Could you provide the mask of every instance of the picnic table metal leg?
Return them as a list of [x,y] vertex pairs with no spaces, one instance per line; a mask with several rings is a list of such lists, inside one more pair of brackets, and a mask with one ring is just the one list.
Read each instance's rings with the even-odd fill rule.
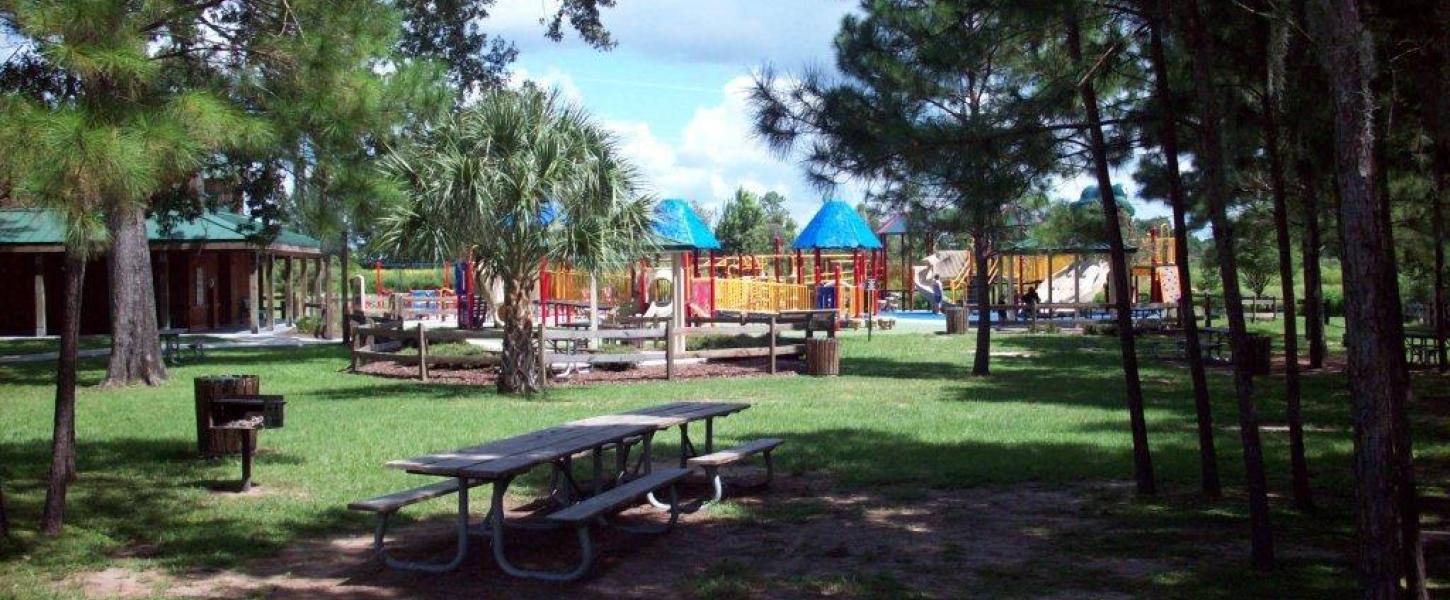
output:
[[512,478],[505,478],[495,482],[491,500],[490,510],[492,531],[490,542],[496,563],[506,574],[517,577],[547,581],[564,582],[576,580],[587,572],[593,561],[593,549],[587,522],[576,527],[576,533],[580,546],[580,560],[578,565],[570,571],[559,572],[525,569],[513,565],[506,557],[505,547],[503,498]]
[[458,509],[456,529],[457,538],[455,556],[447,563],[430,563],[398,560],[392,557],[385,547],[385,540],[388,522],[393,512],[381,513],[375,532],[374,550],[387,566],[394,569],[435,573],[442,573],[454,570],[461,564],[467,552],[469,527],[468,522],[469,500],[468,496],[469,490],[468,482],[460,477],[458,496]]

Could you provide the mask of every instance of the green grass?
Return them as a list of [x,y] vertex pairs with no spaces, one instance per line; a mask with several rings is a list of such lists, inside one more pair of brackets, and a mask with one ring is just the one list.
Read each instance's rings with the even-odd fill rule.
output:
[[[385,461],[525,432],[573,419],[675,400],[734,398],[756,406],[719,424],[722,444],[772,435],[788,441],[776,460],[783,475],[823,475],[841,489],[871,489],[908,503],[930,489],[960,489],[980,485],[1129,479],[1132,466],[1117,345],[1113,338],[1057,335],[1005,335],[994,338],[993,377],[968,379],[973,336],[897,335],[842,337],[842,378],[747,378],[559,388],[533,399],[498,396],[491,388],[435,385],[346,374],[345,351],[337,346],[212,351],[204,363],[172,369],[170,382],[161,387],[103,391],[87,386],[78,398],[79,481],[70,494],[67,533],[59,542],[41,542],[33,532],[43,495],[53,395],[51,363],[0,366],[0,471],[17,534],[0,548],[0,596],[25,595],[26,584],[7,590],[8,582],[48,580],[70,571],[120,566],[177,569],[223,567],[277,552],[302,538],[369,531],[370,519],[343,509],[348,501],[420,484],[420,478],[382,467]],[[1290,559],[1271,575],[1244,574],[1242,500],[1203,504],[1193,495],[1198,469],[1193,413],[1185,370],[1169,363],[1145,359],[1143,379],[1155,468],[1166,495],[1146,502],[1099,501],[1099,512],[1116,526],[1062,540],[1054,553],[1018,572],[984,574],[986,595],[1029,598],[1056,589],[1107,589],[1153,597],[1328,597],[1350,593],[1354,584],[1347,557],[1351,550],[1349,409],[1342,375],[1314,373],[1304,381],[1309,457],[1323,509],[1311,517],[1276,509],[1275,519],[1281,541],[1323,550],[1331,559]],[[263,433],[256,475],[266,493],[242,497],[211,491],[237,479],[237,462],[195,459],[191,379],[202,374],[260,373],[263,393],[287,395],[287,427]],[[1446,431],[1419,407],[1444,404],[1446,381],[1417,375],[1417,447],[1426,494],[1443,494],[1450,466]],[[1221,469],[1232,489],[1240,484],[1241,463],[1227,373],[1212,372]],[[1077,555],[1166,557],[1176,568],[1150,582],[1103,581],[1090,565],[1075,565]],[[892,573],[867,570],[839,580],[797,582],[792,589],[810,594],[840,589],[862,597],[899,592]],[[753,512],[728,504],[715,509],[725,519],[767,519],[789,526],[819,513],[819,505],[799,498]],[[1270,480],[1278,493],[1287,494],[1287,442],[1281,433],[1264,433]],[[1283,422],[1282,381],[1268,378],[1259,384],[1261,418],[1269,424]],[[696,581],[703,590],[748,594],[729,568]],[[91,387],[102,378],[103,361],[83,360],[82,383]],[[420,504],[412,517],[446,513],[448,502]],[[1204,554],[1202,541],[1237,549]],[[1445,576],[1446,559],[1432,557],[1432,572]],[[1055,577],[1045,580],[1033,569],[1052,569]]]
[[[46,337],[42,338],[13,338],[0,341],[0,356],[47,353],[59,351],[59,339],[55,337]],[[111,344],[109,335],[92,335],[81,337],[79,343],[81,349],[107,348]]]

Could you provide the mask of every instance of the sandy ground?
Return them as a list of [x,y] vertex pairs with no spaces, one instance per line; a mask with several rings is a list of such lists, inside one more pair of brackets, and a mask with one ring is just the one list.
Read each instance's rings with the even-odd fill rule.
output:
[[[951,598],[980,587],[982,575],[1012,569],[1050,552],[1051,539],[1067,532],[1104,526],[1091,504],[1093,496],[1127,494],[1127,488],[1111,484],[1064,486],[1026,485],[916,494],[904,499],[865,493],[837,493],[821,478],[785,475],[767,490],[743,491],[725,505],[685,515],[673,533],[661,536],[637,535],[604,528],[596,537],[599,559],[587,579],[569,585],[534,582],[507,577],[494,565],[486,538],[476,538],[461,569],[441,576],[389,570],[371,554],[371,536],[347,536],[303,542],[272,558],[255,561],[235,569],[170,573],[118,569],[78,574],[66,583],[93,597],[308,598],[666,598],[711,595],[704,586],[715,576],[731,580],[736,597],[856,596],[849,584],[832,583],[889,572],[896,583],[928,597]],[[517,564],[566,568],[578,554],[569,532],[517,531],[510,537],[510,555]],[[435,557],[452,554],[451,527],[445,518],[404,526],[395,543],[404,557]],[[1097,559],[1105,563],[1099,567],[1126,577],[1140,577],[1160,566],[1140,561]],[[640,506],[623,514],[626,520],[663,520],[662,512]],[[685,490],[687,499],[705,493],[704,481],[696,477]],[[1107,598],[1101,590],[1053,597]],[[747,467],[734,472],[743,479],[759,475]]]

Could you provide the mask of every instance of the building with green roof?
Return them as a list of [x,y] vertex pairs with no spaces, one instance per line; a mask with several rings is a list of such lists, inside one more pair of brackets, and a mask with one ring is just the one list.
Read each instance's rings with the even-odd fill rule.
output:
[[[257,229],[249,217],[228,211],[208,211],[193,219],[178,219],[164,225],[153,217],[146,224],[152,252],[152,269],[157,297],[158,321],[162,328],[181,328],[200,331],[271,327],[279,315],[289,321],[299,317],[303,290],[321,287],[322,244],[318,239],[284,228],[269,240],[258,240]],[[62,223],[58,214],[44,209],[0,208],[0,272],[9,284],[0,290],[0,335],[45,335],[58,333],[63,263]],[[83,292],[81,329],[84,334],[109,332],[109,275],[104,255],[87,266]],[[279,274],[284,290],[272,289]],[[280,261],[282,273],[275,272]]]

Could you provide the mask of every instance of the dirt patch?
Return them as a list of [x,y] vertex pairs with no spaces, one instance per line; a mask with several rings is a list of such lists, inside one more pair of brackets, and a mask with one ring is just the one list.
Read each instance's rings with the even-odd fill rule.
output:
[[[1094,503],[1105,496],[1128,495],[1127,487],[1111,484],[995,486],[955,491],[885,490],[839,493],[823,478],[783,475],[768,491],[743,491],[727,501],[684,516],[674,532],[661,536],[636,535],[605,528],[596,537],[599,558],[589,578],[573,584],[548,584],[509,578],[495,566],[486,538],[475,538],[461,569],[441,576],[389,570],[372,555],[370,535],[306,541],[270,558],[222,571],[200,570],[178,574],[118,569],[79,574],[68,581],[89,595],[109,597],[304,598],[458,598],[489,597],[533,598],[794,597],[959,597],[973,589],[988,597],[1001,577],[1037,568],[1060,536],[1106,525]],[[566,568],[578,555],[571,532],[510,531],[509,554],[517,564]],[[443,558],[452,552],[451,523],[441,518],[403,526],[391,544],[404,558]],[[1158,565],[1099,558],[1103,570],[1137,578],[1157,569]],[[1060,583],[1051,589],[1057,598],[1115,597],[1101,589],[1076,590]],[[643,506],[624,513],[625,520],[661,521],[661,512]],[[695,477],[683,492],[687,499],[706,493],[705,482]],[[743,480],[759,473],[739,472]]]
[[[676,379],[699,379],[753,377],[788,377],[804,372],[804,362],[795,358],[782,357],[777,359],[777,373],[770,376],[766,359],[743,359],[676,365],[675,374]],[[550,378],[550,385],[586,385],[606,383],[630,383],[666,379],[666,367],[653,365],[634,367],[622,370],[593,369]],[[495,385],[497,377],[496,369],[469,369],[429,368],[429,382],[468,385]],[[358,372],[381,377],[408,379],[418,379],[417,367],[400,365],[387,362],[375,362],[359,367]]]

